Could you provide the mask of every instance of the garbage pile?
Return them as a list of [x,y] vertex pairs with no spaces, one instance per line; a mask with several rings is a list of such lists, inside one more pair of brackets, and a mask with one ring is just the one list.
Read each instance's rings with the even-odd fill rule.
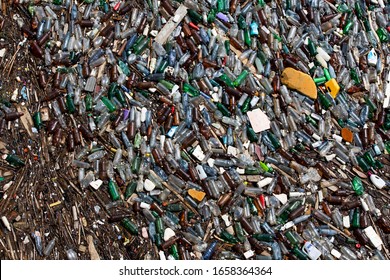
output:
[[133,1],[82,0],[24,1],[1,5],[0,64],[1,121],[0,253],[1,259],[203,259],[312,260],[389,259],[390,225],[390,109],[390,49],[390,6],[382,0],[355,1],[325,0],[248,1],[232,0],[163,0]]

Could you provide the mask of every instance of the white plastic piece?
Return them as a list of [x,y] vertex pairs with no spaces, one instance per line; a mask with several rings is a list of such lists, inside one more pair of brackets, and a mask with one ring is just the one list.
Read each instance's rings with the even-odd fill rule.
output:
[[382,248],[383,243],[380,237],[375,231],[371,225],[363,230],[374,246],[375,247],[379,250],[383,249]]
[[268,177],[267,177],[262,180],[258,182],[257,183],[258,187],[261,188],[266,186],[270,184],[273,179],[274,178]]
[[312,136],[315,140],[319,141],[323,138],[322,137],[315,133],[314,132]]
[[326,62],[330,60],[331,57],[330,57],[327,52],[320,47],[317,47],[317,51],[318,53]]
[[140,208],[145,209],[150,209],[151,207],[151,205],[147,203],[143,202],[140,203]]
[[350,228],[350,217],[348,216],[343,216],[343,226],[346,228]]
[[302,248],[302,251],[306,253],[309,257],[312,260],[316,260],[321,256],[321,252],[313,245],[312,246],[311,242],[306,242]]
[[18,89],[15,89],[11,97],[11,101],[12,101],[16,102],[17,100],[18,93]]
[[147,191],[151,191],[156,187],[154,183],[151,180],[147,179],[146,179],[144,183],[144,189]]
[[283,231],[288,229],[294,226],[295,225],[293,221],[290,221],[288,222],[282,226],[281,230]]
[[11,231],[10,223],[9,222],[7,218],[8,217],[3,216],[2,217],[1,219],[5,227],[10,231]]
[[231,223],[229,219],[229,215],[225,214],[220,217],[223,219],[223,220],[226,226],[227,227],[231,226]]
[[320,63],[323,68],[328,68],[328,66],[326,60],[319,54],[317,54],[316,57],[317,61]]
[[303,197],[307,195],[305,192],[290,192],[289,195],[289,197]]
[[386,182],[381,178],[378,176],[374,174],[373,173],[370,177],[370,181],[379,189],[381,189],[386,186]]
[[245,169],[241,168],[237,168],[236,170],[238,174],[243,175],[245,174]]
[[248,259],[254,256],[254,251],[250,250],[248,252],[247,250],[244,254],[244,256],[247,260]]
[[6,50],[5,48],[4,48],[0,50],[0,58],[3,58],[5,54]]
[[332,256],[333,256],[337,259],[339,259],[341,257],[341,253],[338,251],[334,249],[332,249],[331,252]]
[[340,135],[334,134],[332,136],[333,139],[340,143],[341,143],[343,139]]
[[264,131],[270,129],[270,121],[268,117],[261,109],[257,108],[257,109],[250,111],[247,112],[247,116],[248,116],[250,123],[255,133],[260,133],[258,132]]
[[260,98],[257,96],[255,96],[251,99],[250,104],[252,108],[255,107],[255,106],[258,102]]
[[207,162],[210,167],[214,167],[214,164],[215,160],[211,158],[210,157],[207,161]]
[[232,146],[228,146],[227,150],[227,154],[234,155],[232,156],[237,156],[238,154],[238,149]]
[[175,233],[171,228],[167,227],[164,232],[164,238],[163,236],[164,241],[166,241],[173,237],[174,235],[175,237]]
[[369,211],[369,209],[368,205],[363,198],[360,198],[360,199],[362,206],[362,207],[365,212]]
[[197,171],[199,176],[200,180],[202,180],[208,177],[207,176],[207,175],[204,170],[202,166],[201,165],[197,165],[196,168]]
[[283,205],[287,203],[288,199],[287,195],[283,193],[284,194],[274,194],[274,195]]
[[165,255],[164,251],[159,251],[159,254],[160,260],[167,260]]
[[325,158],[328,162],[332,161],[336,156],[336,154],[328,154],[330,155],[326,155]]
[[98,180],[92,181],[90,184],[90,186],[96,190],[100,189],[99,188],[103,183],[103,181],[99,179]]

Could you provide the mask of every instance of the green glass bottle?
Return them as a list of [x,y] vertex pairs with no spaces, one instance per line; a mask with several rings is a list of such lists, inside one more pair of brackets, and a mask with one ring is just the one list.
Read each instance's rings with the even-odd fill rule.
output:
[[118,89],[118,84],[116,82],[112,82],[114,83],[111,83],[108,91],[108,98],[111,99],[115,96],[115,94]]
[[316,56],[318,52],[317,53],[316,47],[314,43],[311,39],[308,39],[308,48],[309,52],[312,57]]
[[139,174],[140,167],[141,163],[141,157],[137,155],[138,156],[135,156],[132,162],[132,164],[131,169],[134,174]]
[[240,86],[246,78],[249,73],[245,68],[235,80],[234,79],[233,85],[236,87]]
[[363,156],[366,162],[372,167],[376,166],[375,165],[375,160],[374,158],[368,150],[367,152],[365,152]]
[[249,206],[250,211],[252,215],[256,215],[258,214],[257,207],[256,209],[255,205],[253,201],[253,198],[249,197],[248,196],[246,200]]
[[161,217],[157,217],[155,221],[156,232],[162,234],[164,232],[164,228],[162,219]]
[[307,260],[309,259],[307,255],[300,249],[298,247],[294,247],[292,250],[293,253],[298,259],[303,260]]
[[117,90],[115,96],[122,105],[124,106],[128,103],[126,103],[126,99],[124,94],[121,90]]
[[71,114],[75,113],[76,109],[72,96],[69,94],[67,94],[66,97],[66,106],[69,113]]
[[217,12],[216,9],[210,9],[210,10],[207,16],[207,22],[209,23],[213,23],[215,21]]
[[157,73],[164,73],[165,70],[168,66],[169,65],[168,60],[165,59],[165,61],[164,59],[157,69]]
[[176,259],[174,260],[179,260],[179,255],[178,248],[177,244],[173,244],[170,249],[171,255]]
[[352,216],[351,225],[354,228],[360,228],[360,212],[359,208],[355,208]]
[[110,112],[114,112],[116,109],[115,105],[106,97],[104,96],[100,98],[102,99],[101,100],[105,106],[106,106],[109,111]]
[[364,193],[364,189],[363,184],[360,178],[355,176],[352,181],[352,188],[358,196],[362,195]]
[[251,47],[252,40],[251,39],[250,30],[248,27],[244,29],[244,40],[245,44],[249,47]]
[[34,126],[38,129],[36,130],[40,130],[41,129],[43,125],[41,117],[41,113],[38,111],[34,113],[33,116]]
[[376,32],[379,38],[381,43],[386,43],[390,41],[390,37],[389,33],[385,28],[381,27],[379,28],[378,28]]
[[[119,59],[118,64],[120,68],[124,75],[129,76],[131,73],[127,63],[124,62],[120,60]],[[142,50],[138,52],[137,51],[134,53],[138,54],[142,53],[142,52],[147,46],[148,41]]]
[[226,86],[231,87],[231,88],[235,87],[232,80],[225,74],[223,74],[218,77],[218,78],[224,82]]
[[159,83],[160,83],[164,86],[169,90],[172,91],[173,87],[174,89],[175,84],[169,81],[165,80],[160,80]]
[[360,85],[361,83],[360,79],[357,73],[356,69],[351,69],[350,71],[350,75],[351,77],[354,81],[356,85]]
[[234,224],[234,227],[235,233],[237,237],[237,238],[240,242],[244,242],[245,240],[245,238],[243,230],[240,222],[236,221]]
[[365,172],[369,171],[370,167],[369,165],[363,157],[357,157],[357,160],[359,165],[362,169]]
[[242,30],[246,28],[247,26],[245,18],[242,14],[238,17],[237,23],[240,30],[241,28]]
[[110,179],[109,183],[108,184],[108,190],[112,200],[115,201],[120,199],[120,195],[117,184],[116,183],[114,180]]
[[348,34],[351,29],[353,25],[353,21],[349,19],[348,21],[347,19],[347,21],[343,28],[343,34]]
[[275,149],[276,150],[281,147],[281,145],[279,141],[271,132],[267,132],[267,134],[271,142]]
[[247,125],[247,134],[249,141],[253,143],[257,143],[259,140],[259,139],[252,127],[249,125]]
[[226,231],[225,230],[221,232],[220,237],[224,240],[230,243],[234,244],[238,243],[238,242],[237,238],[232,235]]
[[122,220],[122,224],[125,229],[131,234],[134,235],[138,235],[138,228],[134,223],[129,220],[131,219],[125,218]]
[[221,111],[221,112],[223,115],[224,116],[230,117],[231,115],[230,111],[226,107],[225,105],[219,102],[217,102],[216,105],[219,111]]
[[187,12],[188,12],[188,16],[193,20],[195,24],[197,24],[203,21],[203,17],[199,13],[192,9],[188,9]]
[[355,12],[358,18],[359,19],[363,19],[363,11],[361,5],[359,1],[356,1],[355,4]]
[[[135,48],[134,46],[134,53],[137,55],[142,54],[143,51],[148,47],[150,40],[150,38],[146,38],[140,42]],[[128,76],[130,75],[130,71],[128,71],[127,70],[128,74],[124,72],[125,75]],[[123,72],[123,70],[121,66],[120,64],[120,66],[122,70]]]
[[268,234],[253,234],[253,237],[258,240],[260,241],[269,242],[273,242],[274,239],[272,235]]
[[331,101],[326,98],[324,94],[322,94],[319,90],[318,93],[318,98],[320,103],[323,108],[324,109],[326,110],[330,108],[332,104]]
[[183,86],[183,91],[187,93],[192,97],[198,96],[200,95],[200,91],[191,85],[187,83],[184,83]]
[[224,43],[224,45],[227,55],[231,54],[230,53],[230,41],[229,40],[225,40]]
[[137,182],[135,181],[130,182],[128,185],[127,185],[124,198],[127,200],[135,191],[137,186]]
[[86,111],[91,111],[93,107],[93,99],[91,95],[91,93],[90,95],[89,93],[85,95],[85,100],[84,98],[85,103]]
[[264,174],[264,172],[261,168],[253,167],[246,167],[244,173],[246,175],[257,175]]
[[285,235],[287,239],[293,247],[298,246],[299,244],[299,242],[295,235],[291,231],[287,231],[286,233],[285,231]]
[[265,163],[261,161],[259,161],[259,164],[263,171],[264,169],[264,172],[271,172],[274,170]]
[[249,111],[250,107],[251,98],[249,96],[244,102],[241,108],[241,112],[245,114],[246,113]]
[[8,154],[5,159],[9,164],[14,166],[17,167],[23,167],[25,164],[20,158],[13,154]]

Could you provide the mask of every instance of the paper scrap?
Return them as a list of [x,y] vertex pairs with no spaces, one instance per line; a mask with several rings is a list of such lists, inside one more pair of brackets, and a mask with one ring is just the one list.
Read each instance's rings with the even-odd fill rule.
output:
[[260,133],[258,132],[264,131],[270,129],[270,121],[267,116],[261,109],[257,108],[257,109],[250,111],[247,112],[248,117],[250,121],[250,123],[255,133]]

